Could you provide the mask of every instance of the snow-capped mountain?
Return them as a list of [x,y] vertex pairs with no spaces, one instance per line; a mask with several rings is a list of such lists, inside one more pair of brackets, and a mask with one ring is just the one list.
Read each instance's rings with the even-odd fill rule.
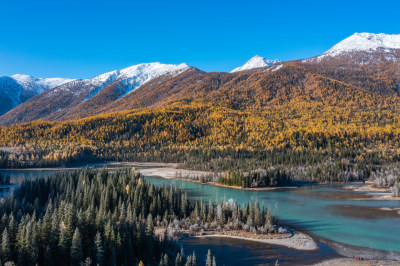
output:
[[[351,36],[338,43],[326,52],[316,58],[320,60],[326,57],[335,57],[344,55],[352,53],[357,53],[371,54],[376,52],[383,53],[391,53],[396,50],[400,49],[400,34],[396,35],[392,35],[380,33],[381,34],[365,33],[356,33]],[[390,56],[385,59],[391,60]]]
[[256,55],[244,64],[243,66],[236,68],[229,73],[232,73],[240,71],[252,69],[266,67],[266,66],[270,66],[279,62],[281,61],[277,60],[267,60],[266,58]]
[[145,63],[129,67],[124,69],[111,71],[89,79],[72,80],[45,91],[37,96],[18,106],[2,117],[0,123],[6,120],[17,121],[27,121],[41,118],[56,119],[73,116],[81,116],[102,108],[114,101],[123,97],[137,89],[147,82],[157,79],[162,79],[177,75],[191,68],[184,63],[177,65],[167,64],[158,63]]
[[[145,63],[136,65],[120,70],[116,70],[106,73],[100,75],[90,79],[84,80],[87,85],[94,86],[89,97],[89,98],[95,95],[105,86],[115,81],[123,82],[124,87],[124,93],[119,97],[121,97],[129,93],[138,88],[145,83],[151,80],[165,75],[170,76],[176,75],[188,69],[190,67],[184,63],[178,65],[170,64],[162,64],[157,62],[155,63]],[[57,88],[58,90],[63,88]],[[88,98],[84,99],[87,100]]]
[[170,64],[162,64],[157,62],[155,63],[144,63],[132,66],[124,69],[111,71],[92,78],[64,84],[63,86],[59,86],[49,91],[47,96],[50,97],[53,95],[62,94],[72,89],[74,94],[73,98],[78,98],[82,95],[86,96],[80,101],[82,102],[86,101],[98,94],[106,86],[114,82],[120,83],[120,93],[119,97],[122,97],[138,88],[145,83],[153,79],[163,76],[169,76],[176,75],[188,69],[188,65],[184,63],[178,65]]
[[34,94],[38,94],[42,93],[42,92],[69,82],[73,81],[75,79],[63,78],[36,78],[28,75],[18,74],[17,74],[10,76],[26,90],[31,91],[36,93]]
[[29,99],[43,92],[60,85],[73,81],[73,79],[55,78],[35,78],[28,75],[17,74],[9,77],[5,76],[0,78],[0,104],[1,102],[0,115],[6,112]]

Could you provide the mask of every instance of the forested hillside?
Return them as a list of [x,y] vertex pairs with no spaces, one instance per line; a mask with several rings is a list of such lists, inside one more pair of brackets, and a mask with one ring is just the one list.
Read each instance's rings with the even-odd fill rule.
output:
[[362,180],[378,174],[383,179],[381,166],[399,161],[400,128],[399,121],[400,99],[398,95],[399,79],[398,62],[357,64],[337,58],[328,58],[318,62],[286,62],[277,69],[252,70],[233,73],[206,73],[193,68],[178,75],[161,80],[153,80],[123,98],[117,100],[101,109],[82,110],[78,113],[70,113],[72,119],[92,113],[103,113],[96,116],[73,120],[48,122],[38,121],[0,128],[0,145],[14,152],[2,152],[0,160],[2,167],[27,167],[84,164],[91,162],[118,161],[147,161],[180,162],[182,167],[213,171],[247,172],[259,169],[268,172],[268,167],[278,167],[295,179],[318,181],[345,181]]

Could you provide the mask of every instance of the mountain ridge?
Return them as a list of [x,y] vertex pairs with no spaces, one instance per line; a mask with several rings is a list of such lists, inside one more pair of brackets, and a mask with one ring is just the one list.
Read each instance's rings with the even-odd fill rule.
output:
[[[190,68],[185,64],[174,65],[170,64],[162,64],[158,62],[154,63],[146,63],[135,65],[130,67],[101,74],[93,78],[81,80],[74,80],[53,88],[31,98],[2,116],[1,123],[5,124],[4,120],[10,121],[29,121],[39,119],[48,119],[53,120],[67,115],[80,105],[86,105],[96,99],[101,99],[97,104],[105,105],[112,101],[116,100],[127,95],[152,79],[176,75]],[[114,85],[120,88],[112,92],[108,91],[108,98],[95,97],[105,89],[109,88]],[[84,112],[91,112],[88,108],[82,108]]]
[[2,105],[0,108],[0,115],[1,115],[21,104],[27,100],[48,90],[57,86],[73,81],[75,79],[57,78],[36,78],[29,75],[20,74],[16,74],[11,76],[6,76],[0,77],[0,102]]
[[[0,117],[0,125],[6,125],[42,119],[51,121],[77,119],[100,114],[141,108],[145,108],[203,100],[214,101],[209,95],[225,95],[220,101],[228,99],[235,106],[243,106],[246,100],[254,101],[251,97],[242,95],[238,88],[262,99],[266,97],[271,100],[277,88],[286,83],[291,86],[287,81],[294,78],[299,73],[299,69],[303,68],[313,75],[318,75],[325,79],[324,83],[330,79],[350,85],[354,88],[365,90],[384,97],[400,97],[400,72],[397,58],[400,59],[400,40],[399,35],[391,35],[360,33],[356,33],[342,41],[318,57],[302,60],[281,62],[277,60],[268,60],[256,55],[241,67],[234,69],[231,73],[221,72],[205,72],[189,66],[183,63],[178,65],[155,63],[144,63],[105,73],[89,79],[73,80],[45,91],[21,104]],[[9,79],[3,79],[3,84],[9,84],[17,96],[22,86]],[[316,86],[305,78],[298,86],[310,88]],[[365,39],[367,43],[363,47],[351,44]],[[266,86],[265,95],[259,94],[260,89]],[[282,80],[274,79],[276,71]],[[231,98],[235,93],[238,99]],[[223,102],[214,102],[220,106]],[[382,43],[386,48],[379,47]],[[260,69],[264,71],[250,71]]]

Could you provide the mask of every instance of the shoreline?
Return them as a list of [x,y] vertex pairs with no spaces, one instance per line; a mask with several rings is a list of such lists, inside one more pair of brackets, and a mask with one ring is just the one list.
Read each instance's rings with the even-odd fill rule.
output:
[[[286,229],[289,230],[290,234],[289,236],[279,238],[278,235],[280,234],[275,234],[270,238],[258,238],[250,237],[245,234],[249,232],[244,232],[244,236],[236,235],[232,235],[231,232],[220,232],[208,234],[206,232],[203,234],[195,234],[191,236],[190,235],[187,237],[205,238],[209,237],[213,237],[230,238],[243,240],[256,242],[283,246],[299,250],[310,251],[318,250],[318,246],[312,237],[304,233],[294,229],[285,226]],[[262,237],[264,235],[257,235]]]
[[[321,243],[326,245],[335,250],[339,256],[342,256],[342,259],[348,259],[352,261],[357,261],[352,259],[352,257],[356,257],[373,258],[374,260],[378,260],[388,262],[396,262],[396,264],[382,264],[385,265],[399,265],[400,259],[400,252],[376,249],[348,244],[343,243],[332,240],[319,236],[315,235],[314,233],[302,228],[298,226],[287,224],[283,219],[279,222],[283,226],[291,228],[293,230],[299,231],[307,235],[313,239],[317,243]],[[331,265],[333,264],[325,264],[327,265]],[[320,265],[318,263],[315,265]],[[325,260],[327,261],[331,259]]]
[[372,186],[372,182],[366,180],[366,184],[358,184],[360,185],[354,184],[348,184],[343,186],[344,189],[351,190],[355,192],[359,192],[367,196],[371,198],[365,200],[380,200],[395,201],[399,201],[400,197],[394,197],[389,188],[376,188]]
[[[214,182],[206,182],[204,183],[199,180],[191,179],[190,176],[196,176],[203,175],[205,176],[210,174],[210,172],[184,169],[168,167],[149,168],[137,169],[143,176],[148,177],[157,177],[170,180],[176,180],[189,182],[206,185],[229,188],[233,189],[251,191],[265,191],[281,189],[294,189],[300,186],[274,187],[264,187],[246,188],[238,186],[231,186]],[[178,174],[183,176],[181,177],[177,177]]]
[[[353,246],[330,240],[319,237],[308,231],[298,227],[286,224],[287,228],[301,233],[311,238],[314,243],[323,243],[331,247],[339,254],[348,258],[352,261],[351,257],[356,254],[365,258],[370,257],[371,254],[376,254],[371,256],[385,261],[393,259],[394,260],[400,261],[400,253],[390,251],[378,250],[357,246]],[[168,170],[177,171],[181,170],[192,171],[192,170],[173,168],[178,164],[156,163],[119,163],[115,162],[102,165],[107,166],[125,166],[138,167],[137,171],[142,172],[145,170],[153,171],[160,168],[165,169],[165,166],[169,166]],[[181,180],[187,182],[192,182],[205,185],[211,185],[218,186],[218,185],[229,188],[239,189],[243,190],[243,188],[237,188],[221,184],[201,183],[200,181],[176,178],[170,175],[165,176],[153,174],[149,176],[175,180]],[[39,168],[27,169],[29,168],[21,169],[2,169],[0,170],[30,171],[34,170],[38,171],[43,170],[53,171],[74,170],[80,169],[78,168],[72,168]],[[268,243],[274,245],[279,245],[286,246],[285,244],[267,242],[265,241],[278,240],[280,239],[267,239],[263,242],[258,239],[243,237],[241,238],[245,240]],[[360,183],[353,185],[342,183],[344,188],[347,186],[352,186],[355,188],[360,188],[364,186]],[[285,189],[289,187],[274,187],[268,188],[265,190],[278,189]],[[205,235],[202,237],[219,237],[218,233],[213,235]],[[240,236],[225,236],[220,237],[225,237],[240,238]],[[152,167],[150,168],[144,168],[140,169],[140,167]],[[284,221],[282,221],[281,225],[285,225]],[[377,199],[371,198],[372,201]],[[97,166],[101,166],[101,164],[97,164]],[[323,264],[315,264],[318,265],[325,265]],[[383,264],[386,265],[393,265],[391,264]],[[159,168],[153,167],[158,166]]]
[[[288,236],[280,238],[276,238],[279,234],[271,235],[271,238],[255,238],[244,236],[231,235],[232,232],[227,231],[223,232],[204,232],[203,234],[197,233],[182,233],[184,237],[178,241],[182,242],[188,238],[229,238],[281,246],[302,251],[314,251],[316,252],[315,256],[318,257],[319,243],[327,245],[337,253],[337,256],[326,258],[321,258],[321,261],[311,265],[319,266],[338,265],[365,265],[365,263],[369,263],[369,265],[399,265],[400,257],[400,253],[373,249],[348,245],[318,237],[313,234],[306,231],[304,232],[299,229],[285,225],[284,227],[289,230],[291,234]],[[247,232],[243,233],[246,235]]]
[[[217,231],[213,229],[200,232],[195,232],[187,230],[179,230],[176,241],[181,242],[188,238],[199,238],[216,237],[237,239],[256,242],[274,245],[284,246],[288,248],[292,248],[297,250],[310,251],[315,251],[319,249],[318,245],[314,238],[307,234],[291,227],[285,226],[287,225],[282,225],[282,227],[288,231],[284,233],[262,234],[255,234],[255,233],[243,230],[225,230]],[[155,229],[156,234],[162,236],[165,232],[166,228],[159,227]]]

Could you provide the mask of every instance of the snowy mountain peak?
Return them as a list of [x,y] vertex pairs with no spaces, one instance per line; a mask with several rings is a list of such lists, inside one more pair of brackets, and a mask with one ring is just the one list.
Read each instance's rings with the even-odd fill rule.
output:
[[61,78],[36,78],[29,75],[20,74],[16,74],[11,76],[14,80],[22,86],[25,90],[38,92],[35,94],[38,94],[42,92],[61,85],[74,80],[75,79]]
[[357,51],[375,51],[378,49],[383,49],[384,51],[388,51],[391,49],[400,49],[400,34],[394,35],[385,34],[381,33],[380,34],[366,33],[356,33],[351,36],[345,39],[334,46],[321,56],[335,56],[339,55],[343,53]]
[[183,63],[178,65],[170,64],[162,64],[158,62],[154,63],[145,63],[133,66],[120,70],[120,77],[131,78],[140,76],[146,79],[152,79],[164,75],[176,75],[189,68],[188,64]]
[[279,60],[267,60],[266,58],[256,55],[244,64],[243,66],[236,68],[230,72],[232,73],[240,71],[263,67],[270,66],[274,64],[279,62]]
[[124,69],[111,71],[112,72],[105,73],[91,79],[87,80],[90,84],[98,86],[104,86],[116,80],[122,80],[126,82],[129,86],[128,90],[126,94],[136,89],[145,83],[155,78],[166,75],[174,76],[190,68],[188,65],[184,63],[178,65],[170,64],[164,64],[157,62],[154,63],[144,63],[132,66]]

